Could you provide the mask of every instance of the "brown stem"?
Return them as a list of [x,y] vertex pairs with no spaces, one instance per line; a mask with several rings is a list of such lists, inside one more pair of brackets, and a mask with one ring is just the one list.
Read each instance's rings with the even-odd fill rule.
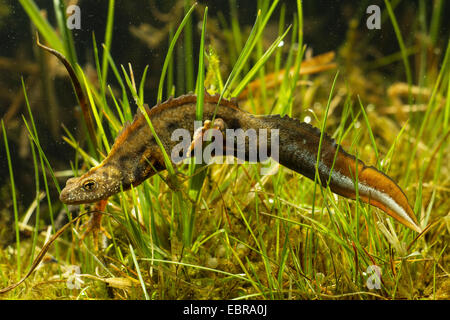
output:
[[77,98],[82,110],[84,119],[92,142],[97,151],[98,146],[92,119],[91,115],[88,108],[87,100],[85,96],[80,83],[73,68],[69,62],[64,55],[59,52],[40,43],[38,33],[36,33],[36,42],[38,46],[57,57],[64,65],[69,75],[75,90]]

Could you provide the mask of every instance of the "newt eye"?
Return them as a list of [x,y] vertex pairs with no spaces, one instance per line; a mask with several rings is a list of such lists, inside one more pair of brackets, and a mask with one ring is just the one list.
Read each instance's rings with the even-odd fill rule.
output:
[[94,181],[92,180],[88,180],[83,183],[83,189],[87,191],[92,191],[96,189],[97,185],[98,184]]

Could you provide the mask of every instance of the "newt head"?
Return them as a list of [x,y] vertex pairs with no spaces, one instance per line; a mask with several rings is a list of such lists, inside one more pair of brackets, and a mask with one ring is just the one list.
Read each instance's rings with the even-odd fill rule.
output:
[[60,194],[60,200],[66,204],[77,204],[90,203],[106,199],[112,195],[120,192],[120,186],[122,182],[120,170],[111,165],[101,165],[92,169],[80,177],[76,177],[68,179],[64,188]]

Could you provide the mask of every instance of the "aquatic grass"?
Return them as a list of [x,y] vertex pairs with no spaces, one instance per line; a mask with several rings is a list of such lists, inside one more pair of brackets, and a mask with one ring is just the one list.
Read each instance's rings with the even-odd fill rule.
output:
[[[184,52],[183,51],[185,69],[184,67],[185,83],[184,90],[189,92],[194,90],[194,66],[192,63],[192,59],[194,55],[193,42],[193,23],[192,19],[187,19],[184,28],[183,46]],[[191,11],[193,7],[197,5],[197,3],[195,3],[190,7],[191,0],[184,0],[184,8],[185,16],[189,16]]]
[[397,20],[393,11],[392,4],[391,6],[390,0],[384,0],[386,7],[388,13],[397,38],[398,44],[399,44],[405,69],[406,77],[407,82],[409,86],[408,100],[410,105],[412,104],[412,98],[410,88],[412,84],[412,74],[405,45]]
[[157,101],[158,103],[162,101],[162,97],[163,87],[165,79],[168,66],[172,56],[175,45],[179,37],[185,26],[188,22],[191,15],[193,11],[197,5],[197,3],[194,3],[185,15],[173,37],[168,49],[167,52],[162,69],[158,88]]
[[[285,26],[286,12],[286,5],[284,2],[281,6],[280,11],[280,15],[278,19],[278,36],[280,36],[283,34]],[[280,46],[275,55],[274,64],[274,73],[277,74],[280,70],[281,61],[282,55],[282,46]],[[296,27],[294,23],[293,31],[294,30],[296,30]]]
[[[109,0],[108,4],[108,8],[106,24],[105,36],[104,47],[107,52],[109,52],[111,47],[113,32],[114,19],[115,7],[115,0]],[[102,59],[102,72],[97,74],[101,75],[100,79],[101,83],[101,91],[103,96],[105,95],[108,70],[108,56],[104,52]]]
[[3,119],[1,119],[2,130],[3,134],[4,141],[9,173],[10,176],[11,192],[13,206],[14,218],[15,233],[16,245],[16,256],[17,274],[16,276],[18,280],[21,278],[21,269],[22,267],[20,250],[21,246],[19,227],[18,205],[17,200],[15,182],[12,163],[10,151],[8,141],[7,135]]
[[144,96],[144,86],[147,74],[148,68],[150,66],[146,65],[146,67],[144,69],[140,83],[139,88],[138,96],[139,96],[140,101],[145,101]]
[[131,244],[129,246],[131,254],[132,254],[133,261],[136,268],[136,272],[137,272],[140,284],[141,284],[142,290],[144,294],[146,300],[150,300],[150,298],[148,294],[144,280],[141,273],[137,259],[135,253]]
[[[30,104],[26,90],[25,84],[22,77],[22,86],[24,94],[25,101],[31,125],[31,127],[23,115],[22,117],[25,125],[29,135],[30,143],[33,142],[38,150],[39,158],[39,162],[41,166],[41,171],[47,199],[48,207],[49,214],[53,230],[55,233],[55,228],[53,206],[52,200],[50,195],[48,182],[46,172],[49,172],[52,178],[54,184],[59,193],[60,190],[59,185],[56,178],[51,166],[41,146],[38,133],[32,112]],[[66,205],[64,206],[70,220],[71,217]],[[58,245],[55,246],[56,252],[58,252]],[[37,167],[37,162],[33,164]]]
[[[56,175],[41,145],[36,124],[33,116],[23,80],[22,79],[22,84],[24,92],[25,102],[28,110],[29,120],[22,116],[23,121],[29,136],[30,143],[36,147],[38,151],[40,167],[42,175],[43,183],[48,205],[48,215],[49,215],[52,228],[50,229],[54,234],[56,231],[54,201],[51,196],[50,187],[47,175],[50,175],[54,186],[59,194],[61,190]],[[80,254],[80,263],[86,271],[91,272],[95,271],[93,255],[83,251]],[[66,260],[69,259],[74,252],[74,250],[68,250],[64,253],[60,247],[59,241],[54,242],[55,254],[56,257],[62,255],[62,259]],[[71,213],[68,209],[66,204],[62,204],[64,211],[67,215],[69,222],[72,218]],[[39,222],[39,212],[36,212],[36,226]],[[35,235],[32,237],[36,238],[39,231],[36,227],[34,231]],[[72,230],[72,236],[76,235],[73,228]],[[35,162],[34,164],[35,168],[39,165]],[[33,246],[32,253],[34,250]]]
[[[289,98],[287,106],[288,106],[288,115],[292,117],[293,107],[293,101],[294,91],[297,86],[297,82],[300,74],[301,63],[303,58],[305,48],[303,46],[303,11],[302,4],[301,0],[297,0],[297,17],[296,21],[298,21],[298,29],[297,27],[298,32],[297,39],[298,37],[297,49],[297,53],[295,57],[294,69],[294,73],[292,81],[291,90],[288,96]],[[288,69],[286,69],[286,75],[289,74]],[[284,109],[283,114],[285,113]]]
[[447,43],[447,45],[441,69],[439,73],[435,83],[433,86],[432,94],[431,94],[425,114],[419,128],[416,138],[416,142],[413,147],[407,166],[406,176],[405,179],[407,183],[409,182],[412,162],[415,159],[418,146],[418,142],[422,137],[427,123],[430,116],[436,107],[436,97],[439,89],[441,90],[445,90],[445,85],[441,86],[444,77],[448,75],[448,70],[450,70],[450,39]]
[[40,205],[41,197],[39,179],[39,168],[34,145],[30,144],[33,162],[35,185],[36,193],[35,204],[36,202],[35,215],[35,222],[34,231],[32,237],[32,243],[30,257],[30,261],[28,267],[31,267],[35,254],[35,250],[37,243],[38,232],[40,224]]
[[251,69],[245,76],[238,84],[231,94],[232,97],[237,97],[247,85],[255,76],[256,74],[264,65],[271,56],[273,52],[277,49],[280,43],[285,37],[290,30],[289,26],[285,32],[284,32],[282,36],[278,37],[277,38],[260,58],[254,65]]
[[[33,158],[33,166],[35,171],[36,185],[36,218],[35,229],[33,230],[32,241],[33,248],[31,249],[30,266],[32,261],[39,231],[39,220],[40,212],[39,201],[40,201],[39,194],[38,159],[36,156],[35,147],[37,147],[43,180],[49,208],[48,209],[53,227],[53,231],[55,231],[53,215],[53,204],[50,196],[49,187],[46,174],[50,174],[57,189],[60,190],[52,168],[43,151],[40,144],[34,119],[31,110],[24,82],[22,78],[22,87],[23,87],[25,103],[30,117],[31,127],[23,115],[22,118],[28,132],[28,136],[30,141]],[[13,188],[12,193],[16,229],[17,233],[16,245],[17,249],[16,260],[16,276],[19,281],[21,277],[21,266],[22,268],[21,256],[19,230],[19,215],[17,205],[13,172],[6,133],[6,132],[2,118],[2,128],[4,135],[6,149],[10,175],[11,177],[11,184]],[[58,246],[56,243],[55,248],[56,255],[59,251]]]
[[208,7],[205,7],[203,20],[201,34],[199,50],[198,67],[196,86],[196,93],[198,98],[196,105],[196,121],[202,121],[203,119],[204,94],[205,90],[204,82],[205,80],[205,68],[204,64],[205,60],[204,58],[205,50],[205,38],[207,18],[208,11]]
[[199,265],[195,265],[187,263],[174,261],[170,260],[157,259],[149,258],[142,258],[142,260],[161,263],[172,264],[178,265],[186,267],[193,268],[201,270],[210,271],[216,273],[223,274],[229,277],[230,278],[234,278],[245,281],[248,281],[248,279],[238,274],[234,274],[218,269],[210,268]]
[[[319,168],[319,159],[321,158],[322,146],[323,141],[325,132],[325,127],[327,119],[329,109],[334,90],[339,73],[339,70],[335,76],[332,84],[327,104],[321,126],[321,132],[319,142],[318,150],[317,159],[315,167],[315,173],[314,186],[311,213],[314,220],[315,214],[315,204],[316,186],[320,183]],[[309,256],[311,256],[313,251],[314,232],[312,232],[308,241],[307,246],[309,246]],[[309,270],[312,270],[312,264],[309,265]],[[312,259],[308,260],[311,264]]]
[[377,164],[377,168],[380,169],[381,165],[379,157],[379,153],[378,150],[374,136],[373,132],[371,128],[369,120],[366,112],[364,109],[363,103],[362,102],[359,96],[358,97],[358,101],[361,109],[362,115],[363,113],[364,120],[368,129],[369,136],[372,144],[373,149],[375,153]]
[[[257,73],[259,77],[259,82],[261,98],[262,109],[267,112],[269,107],[267,103],[266,89],[265,74],[265,68],[262,64],[258,69]],[[254,60],[260,60],[263,55],[263,42],[262,38],[258,38],[256,44],[255,55]],[[257,6],[261,11],[263,15],[267,12],[268,1],[261,0],[257,0]],[[246,75],[249,75],[250,72],[246,72]]]
[[[291,81],[290,72],[284,72],[284,76],[279,86],[278,90],[279,94],[279,98],[277,99],[277,103],[273,109],[271,113],[278,113],[281,115],[285,115],[292,111],[291,104],[292,106],[293,100],[289,98],[292,97],[293,90],[298,87],[295,85],[291,85]],[[293,31],[291,39],[289,51],[284,66],[284,71],[291,70],[294,58],[294,54],[296,50],[298,33]],[[298,19],[294,18],[292,30],[298,30]],[[275,67],[275,73],[277,70]],[[297,52],[299,49],[297,47]]]
[[72,66],[77,63],[77,58],[74,44],[72,34],[67,26],[66,19],[66,7],[63,1],[59,0],[53,0],[53,5],[58,28],[60,30],[62,38],[62,42],[65,48],[65,54]]
[[443,14],[444,14],[443,8],[444,6],[444,1],[440,0],[436,0],[432,8],[432,13],[429,30],[429,33],[433,44],[436,45],[438,38],[439,31],[441,26]]
[[162,152],[165,164],[170,176],[175,177],[175,170],[171,161],[161,141],[158,136],[148,115],[144,106],[144,101],[141,100],[137,92],[135,87],[132,82],[133,76],[131,79],[128,75],[124,67],[121,66],[126,82],[131,92],[140,111],[144,117],[149,127],[154,138]]
[[57,33],[47,20],[43,17],[38,8],[33,0],[18,0],[26,12],[31,21],[35,24],[39,31],[48,42],[52,48],[66,55],[66,48],[67,48],[58,36]]
[[[197,163],[198,159],[193,156],[189,164],[189,187],[188,193],[190,198],[193,202],[191,206],[190,210],[185,211],[182,217],[183,225],[183,241],[186,246],[191,246],[194,228],[195,214],[198,207],[202,188],[207,171],[201,169],[205,167],[205,164],[201,163]],[[195,116],[197,121],[203,122],[204,97],[205,87],[205,60],[204,56],[205,50],[205,38],[208,8],[206,5],[204,12],[200,42],[199,50],[198,67],[196,84],[196,88],[195,92],[197,96],[196,108],[196,112]]]
[[[167,87],[166,96],[168,97],[173,96],[175,95],[174,74],[174,57],[172,54],[168,62],[167,77]],[[172,25],[171,27],[170,25],[168,42],[170,46],[171,41],[172,42],[174,35]]]
[[120,102],[120,108],[113,93],[111,88],[109,90],[114,100],[116,108],[123,125],[127,121],[132,121],[133,117],[130,105],[128,101],[128,96],[124,82],[117,67],[106,46],[103,46],[104,50],[104,53],[107,57],[110,66],[113,71],[114,75],[120,86],[122,91],[122,98]]
[[242,49],[242,33],[239,22],[238,11],[236,3],[236,0],[229,0],[230,14],[231,22],[232,38],[234,41],[234,45],[229,47],[233,49],[233,53],[237,56]]
[[[95,158],[82,149],[80,147],[78,142],[74,136],[69,132],[67,128],[63,127],[68,137],[63,136],[63,140],[68,144],[74,149],[75,149],[77,153],[77,157],[75,158],[76,162],[78,158],[78,154],[80,155],[85,162],[85,163],[89,163],[92,166],[96,166],[100,163]],[[78,176],[77,169],[78,171],[78,167],[75,163],[75,165],[74,169],[76,176]]]
[[[101,106],[100,121],[102,121],[104,116],[108,118],[108,122],[110,129],[114,132],[118,132],[120,126],[124,124],[123,113],[118,106],[117,101],[114,95],[111,91],[108,85],[108,89],[114,102],[119,118],[121,122],[120,123],[116,117],[108,106],[106,99],[106,95],[105,88],[103,84],[104,80],[103,79],[104,75],[102,74],[96,39],[94,32],[92,38],[94,53],[95,64],[99,83],[101,83],[100,94],[100,98],[95,90],[90,90],[96,100]],[[104,52],[103,56],[103,60],[108,62],[108,55]],[[105,52],[109,49],[104,49]]]
[[[144,81],[147,68],[144,71],[140,86],[140,94],[137,93],[134,80],[134,75],[130,66],[130,77],[127,73],[123,66],[121,66],[128,87],[132,94],[139,109],[139,111],[144,117],[156,142],[161,150],[166,168],[168,172],[167,180],[163,180],[171,187],[176,187],[173,191],[174,197],[171,207],[184,218],[187,212],[185,201],[182,195],[181,190],[177,187],[180,183],[176,175],[176,172],[172,162],[155,130],[151,121],[144,107],[143,92]],[[133,232],[137,240],[138,248],[143,249],[147,256],[153,256],[153,244],[150,249],[144,240],[144,236],[148,240],[148,236],[144,235],[143,231],[136,225],[132,224],[132,220],[128,219],[129,226],[133,226]],[[156,242],[161,243],[157,238],[156,233],[151,238],[156,237]],[[136,203],[136,199],[134,196],[132,200]],[[171,225],[173,229],[173,221]],[[187,232],[182,234],[189,234]]]
[[104,149],[108,154],[111,149],[111,148],[107,139],[101,118],[100,118],[98,110],[93,98],[93,94],[91,90],[91,86],[87,83],[88,81],[81,69],[80,68],[79,72],[82,76],[83,82],[85,85],[86,90],[88,97],[93,115],[98,129],[99,130],[99,134],[103,143]]
[[223,89],[221,93],[221,97],[225,95],[228,89],[232,87],[234,83],[237,79],[240,73],[244,67],[248,62],[251,53],[254,47],[261,37],[264,29],[279,1],[277,0],[272,2],[272,4],[268,12],[262,15],[261,10],[258,11],[257,17],[249,36],[236,62],[233,66],[232,70],[229,75]]

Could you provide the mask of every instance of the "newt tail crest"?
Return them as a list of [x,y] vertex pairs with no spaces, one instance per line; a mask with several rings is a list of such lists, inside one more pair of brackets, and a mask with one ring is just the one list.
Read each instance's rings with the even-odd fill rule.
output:
[[[332,192],[350,199],[356,199],[358,194],[359,199],[382,210],[393,218],[415,231],[420,233],[422,229],[419,225],[413,210],[409,204],[407,197],[402,190],[391,178],[374,167],[365,165],[362,161],[349,154],[331,138],[326,134],[324,134],[318,167],[320,183],[325,187],[329,186]],[[271,123],[270,127],[276,127],[280,129],[280,140],[279,163],[313,180],[315,179],[318,149],[321,131],[310,125],[288,117],[281,117],[277,115],[270,116],[259,116],[263,121]]]

